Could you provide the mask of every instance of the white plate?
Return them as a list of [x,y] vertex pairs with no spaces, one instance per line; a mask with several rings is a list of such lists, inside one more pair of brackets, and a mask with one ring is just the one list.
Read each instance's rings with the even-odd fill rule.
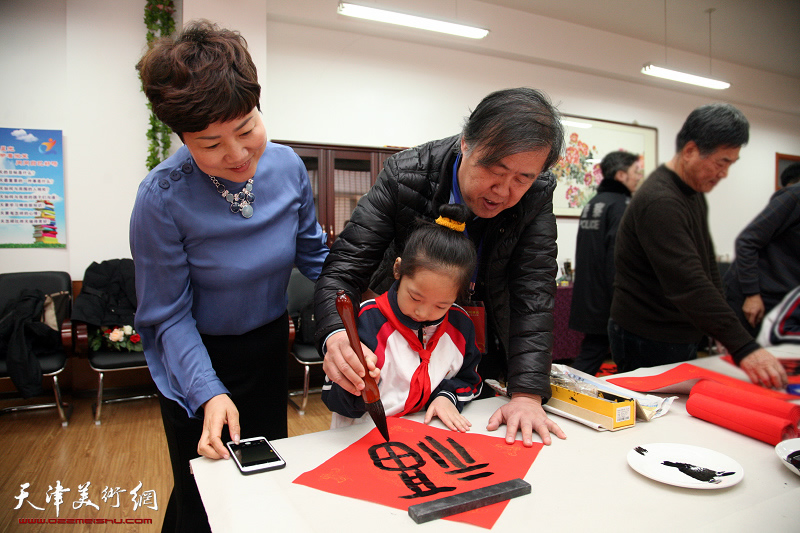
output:
[[744,472],[741,465],[726,455],[704,448],[690,445],[673,443],[652,443],[638,446],[628,452],[627,461],[632,468],[639,473],[656,481],[685,488],[706,489],[718,489],[733,486],[743,479]]
[[783,441],[776,445],[775,449],[778,456],[786,467],[797,475],[800,475],[800,468],[791,464],[787,459],[788,455],[795,452],[800,452],[800,437]]

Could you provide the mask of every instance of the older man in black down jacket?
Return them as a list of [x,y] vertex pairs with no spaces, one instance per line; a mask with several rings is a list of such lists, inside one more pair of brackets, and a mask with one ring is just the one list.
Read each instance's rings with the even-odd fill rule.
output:
[[[473,300],[484,302],[487,321],[486,351],[478,371],[482,378],[505,378],[513,399],[492,415],[486,429],[495,430],[503,423],[507,424],[506,442],[513,443],[520,429],[525,446],[531,446],[533,430],[549,445],[551,432],[564,439],[564,432],[546,416],[541,404],[550,397],[549,373],[551,360],[557,246],[552,201],[555,179],[547,170],[558,160],[564,138],[558,114],[544,95],[530,88],[500,90],[487,96],[469,116],[461,135],[430,142],[389,157],[374,187],[362,198],[328,256],[316,286],[315,303],[317,338],[325,354],[324,370],[330,379],[355,395],[361,392],[365,371],[349,344],[335,307],[335,293],[342,288],[357,302],[368,287],[378,293],[386,291],[393,280],[391,266],[402,251],[417,219],[434,220],[442,203],[465,203],[475,217],[468,222],[466,231],[479,253],[479,266],[476,273]],[[362,345],[372,377],[378,377],[374,354]]]

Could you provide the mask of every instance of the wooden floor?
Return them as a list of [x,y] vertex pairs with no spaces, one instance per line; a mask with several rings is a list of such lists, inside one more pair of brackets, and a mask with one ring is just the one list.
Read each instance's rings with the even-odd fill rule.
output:
[[[101,425],[94,425],[91,398],[73,400],[74,409],[68,427],[62,428],[55,408],[0,415],[0,532],[61,532],[66,533],[90,531],[137,532],[159,532],[172,484],[170,464],[157,399],[149,399],[103,405]],[[291,405],[287,408],[289,437],[329,429],[330,413],[321,402],[319,394],[311,394],[304,416],[300,416]],[[114,520],[113,525],[21,524],[19,520],[28,518],[49,521],[57,519],[54,493],[59,483],[65,490],[58,514],[59,519],[99,519]],[[87,497],[81,505],[81,486],[89,483]],[[21,485],[26,484],[28,496],[20,503]],[[118,489],[119,501],[116,496],[104,499],[103,494]],[[136,504],[132,500],[132,491],[141,483]],[[11,399],[0,403],[0,408],[20,403]]]

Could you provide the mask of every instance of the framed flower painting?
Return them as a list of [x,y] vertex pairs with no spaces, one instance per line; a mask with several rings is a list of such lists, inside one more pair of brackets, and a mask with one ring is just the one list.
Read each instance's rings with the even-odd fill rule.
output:
[[579,217],[583,208],[596,194],[597,187],[603,179],[599,164],[603,157],[611,151],[624,150],[639,155],[643,165],[645,178],[657,167],[657,128],[568,115],[561,115],[566,138],[564,154],[551,170],[558,180],[554,195],[554,215],[562,217]]

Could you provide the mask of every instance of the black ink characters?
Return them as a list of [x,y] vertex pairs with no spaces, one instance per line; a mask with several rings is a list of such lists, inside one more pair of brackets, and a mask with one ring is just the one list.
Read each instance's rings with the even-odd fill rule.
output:
[[708,483],[717,484],[722,480],[717,478],[735,474],[735,472],[731,472],[717,471],[702,467],[697,466],[687,463],[667,461],[663,461],[662,464],[667,466],[676,468],[683,473],[699,481]]
[[[422,455],[406,444],[399,442],[390,441],[369,447],[368,453],[374,465],[381,470],[398,471],[401,478],[412,494],[400,496],[400,498],[411,499],[434,495],[438,493],[456,490],[456,487],[436,487],[421,469],[426,463]],[[447,443],[452,447],[452,451],[432,437],[426,436],[425,443],[421,441],[417,444],[422,452],[426,453],[437,465],[445,470],[447,474],[456,476],[458,480],[471,481],[493,475],[491,471],[475,472],[489,467],[488,463],[477,463],[465,448],[451,438],[447,438]]]

